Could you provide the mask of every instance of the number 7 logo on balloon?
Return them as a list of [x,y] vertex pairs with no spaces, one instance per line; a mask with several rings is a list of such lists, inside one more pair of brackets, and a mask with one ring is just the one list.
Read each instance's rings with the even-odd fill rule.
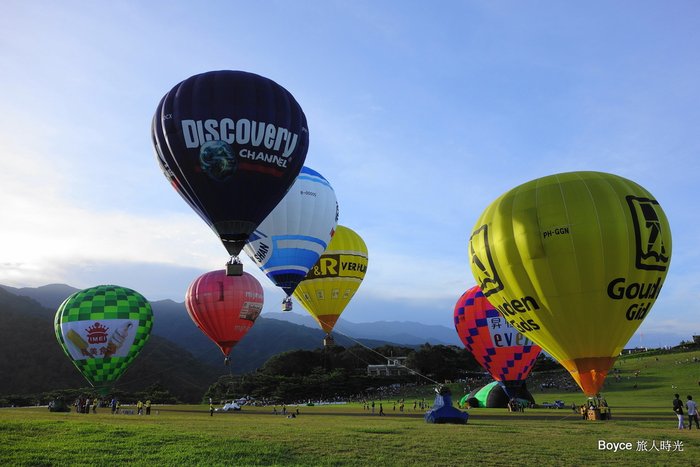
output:
[[485,297],[502,290],[504,286],[495,267],[489,246],[488,229],[488,225],[483,225],[474,231],[470,239],[469,243],[470,263],[474,266],[473,271],[478,271],[474,274]]

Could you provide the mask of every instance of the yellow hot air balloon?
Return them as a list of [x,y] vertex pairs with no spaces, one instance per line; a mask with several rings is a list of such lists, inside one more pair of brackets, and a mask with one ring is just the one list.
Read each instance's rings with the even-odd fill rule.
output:
[[325,251],[294,291],[294,296],[316,320],[326,333],[330,334],[337,320],[359,287],[365,275],[368,262],[368,257],[366,244],[358,234],[351,229],[339,224]]
[[616,358],[648,313],[660,292],[670,263],[671,251],[671,233],[667,218],[656,199],[645,189],[634,182],[615,175],[597,172],[572,172],[543,177],[516,187],[495,200],[481,215],[470,237],[469,252],[472,272],[488,300],[519,330],[559,361],[571,374],[587,396],[597,394]]

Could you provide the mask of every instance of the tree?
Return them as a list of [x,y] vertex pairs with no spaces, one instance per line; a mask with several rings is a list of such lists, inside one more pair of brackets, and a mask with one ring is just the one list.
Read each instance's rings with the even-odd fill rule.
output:
[[463,349],[459,349],[455,346],[437,345],[423,344],[419,350],[408,355],[407,362],[408,367],[439,382],[447,380],[452,380],[459,379],[465,371],[473,370],[475,362],[471,354],[463,352]]

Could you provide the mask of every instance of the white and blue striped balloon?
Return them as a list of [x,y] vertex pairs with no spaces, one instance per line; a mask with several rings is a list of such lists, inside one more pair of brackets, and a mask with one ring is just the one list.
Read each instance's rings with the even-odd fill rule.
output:
[[336,227],[338,219],[338,205],[334,190],[326,179],[316,171],[304,166],[286,195],[249,238],[243,250],[250,258],[278,287],[282,288],[289,297],[326,249]]

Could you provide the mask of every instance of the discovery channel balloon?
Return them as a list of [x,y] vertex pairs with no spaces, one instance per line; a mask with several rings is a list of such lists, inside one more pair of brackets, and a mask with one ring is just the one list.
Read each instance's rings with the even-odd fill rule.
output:
[[111,285],[101,285],[77,292],[68,297],[58,308],[54,321],[54,327],[57,340],[67,355],[92,386],[104,393],[128,368],[148,340],[153,324],[153,316],[150,304],[142,295],[128,288]]
[[329,334],[332,330],[338,318],[355,294],[364,278],[368,263],[368,254],[366,245],[362,238],[353,230],[339,224],[326,250],[310,270],[304,280],[299,283],[293,295],[316,320],[324,331]]
[[540,178],[514,188],[488,206],[476,223],[469,242],[471,270],[486,297],[514,327],[538,344],[566,368],[588,396],[597,394],[616,358],[646,316],[659,295],[669,267],[672,247],[669,223],[658,201],[645,189],[636,183],[616,175],[597,172],[570,172]]
[[263,309],[264,299],[263,289],[255,277],[245,272],[239,276],[228,276],[223,269],[206,273],[194,280],[187,290],[185,301],[187,311],[193,321],[202,332],[206,335],[218,346],[225,357],[225,362],[228,363],[228,357],[232,349],[248,332]]
[[474,357],[479,364],[496,380],[504,384],[507,391],[511,388],[517,390],[528,376],[541,350],[539,346],[535,344],[527,337],[527,333],[523,333],[514,327],[494,308],[484,296],[479,287],[475,286],[466,291],[458,300],[454,309],[454,322],[457,333],[464,346]]
[[247,254],[275,285],[283,289],[287,297],[284,303],[290,310],[292,293],[328,246],[337,224],[338,214],[338,205],[335,193],[329,182],[319,173],[305,166],[290,189],[282,200],[253,233],[244,248]]
[[237,256],[250,235],[283,197],[300,171],[306,156],[309,140],[306,118],[299,104],[287,90],[270,79],[251,73],[240,71],[213,71],[192,76],[176,85],[160,101],[152,122],[152,139],[159,163],[164,174],[175,189],[192,208],[216,233],[231,256]]

